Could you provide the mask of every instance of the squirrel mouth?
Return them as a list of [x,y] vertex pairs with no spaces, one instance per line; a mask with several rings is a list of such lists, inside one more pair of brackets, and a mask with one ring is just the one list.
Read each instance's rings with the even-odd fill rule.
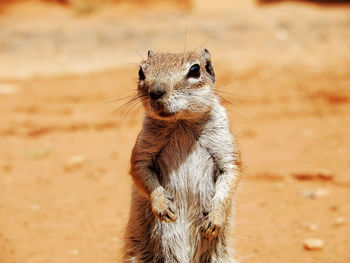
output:
[[176,114],[172,112],[162,111],[161,111],[157,114],[161,117],[171,117],[175,115]]
[[150,107],[150,111],[157,116],[159,116],[161,118],[170,118],[176,115],[176,112],[174,112],[168,111],[163,103],[158,101],[154,103],[153,104],[151,100]]

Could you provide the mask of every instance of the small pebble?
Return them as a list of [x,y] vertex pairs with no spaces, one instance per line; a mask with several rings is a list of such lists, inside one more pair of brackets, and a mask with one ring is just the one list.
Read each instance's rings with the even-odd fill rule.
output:
[[303,197],[312,199],[316,198],[315,192],[313,190],[305,189],[307,190],[303,190],[302,189],[301,194]]
[[79,254],[79,250],[77,249],[73,249],[69,251],[69,255],[70,254],[75,256]]
[[328,189],[322,188],[317,189],[315,191],[315,195],[318,197],[330,195],[328,194],[330,193]]
[[333,205],[329,207],[329,210],[333,212],[335,212],[339,210],[339,207],[335,205]]
[[8,84],[0,83],[0,94],[7,95],[9,95],[17,93],[19,90],[20,89],[16,86],[11,84]]
[[338,217],[334,222],[334,226],[341,226],[346,224],[346,221],[344,217]]
[[40,210],[38,209],[40,209],[38,205],[34,204],[33,203],[30,207],[31,210],[35,212],[38,211]]
[[309,250],[318,250],[322,249],[324,245],[324,241],[322,239],[312,238],[308,238],[310,239],[306,239],[303,241],[303,245],[304,249]]
[[2,167],[3,170],[6,171],[11,171],[12,169],[12,165],[10,164],[4,164]]
[[283,28],[280,28],[276,30],[275,33],[275,37],[279,40],[286,40],[289,36],[289,34],[287,30]]
[[52,145],[50,144],[48,144],[44,146],[39,148],[34,149],[30,149],[28,153],[31,158],[36,159],[48,157],[52,152]]
[[314,199],[315,198],[329,195],[329,191],[328,189],[320,188],[315,190],[306,189],[301,191],[301,195],[305,197],[306,198]]
[[311,231],[313,232],[318,230],[318,225],[316,224],[310,223],[312,224],[305,224],[304,227],[306,230]]
[[304,131],[303,132],[305,136],[309,137],[313,136],[314,132],[312,128],[307,128],[309,129],[304,129]]
[[65,165],[65,169],[67,170],[71,170],[75,168],[81,167],[85,163],[85,159],[84,156],[80,155],[75,155],[77,156],[72,156],[72,157],[68,159]]
[[267,204],[267,202],[265,201],[261,201],[257,204],[261,207],[265,207]]

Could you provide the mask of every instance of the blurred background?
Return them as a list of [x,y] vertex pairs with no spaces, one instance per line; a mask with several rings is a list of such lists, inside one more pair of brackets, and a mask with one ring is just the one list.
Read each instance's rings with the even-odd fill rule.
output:
[[225,98],[224,104],[228,110],[231,126],[239,142],[244,164],[244,176],[236,196],[236,212],[232,246],[240,263],[302,262],[307,263],[350,263],[350,1],[308,1],[170,0],[94,1],[72,0],[40,1],[0,0],[0,263],[103,263],[120,262],[123,231],[128,217],[131,180],[128,173],[131,150],[141,126],[143,114],[140,104],[120,108],[136,87],[138,65],[149,49],[166,52],[179,52],[207,47],[210,51],[218,78],[217,87]]

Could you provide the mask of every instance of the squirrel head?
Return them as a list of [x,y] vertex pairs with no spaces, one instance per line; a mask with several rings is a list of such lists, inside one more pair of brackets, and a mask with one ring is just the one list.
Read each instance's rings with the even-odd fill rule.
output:
[[169,120],[176,119],[188,119],[198,117],[210,111],[215,96],[214,92],[215,86],[215,74],[209,51],[205,48],[200,51],[194,51],[182,53],[156,53],[152,51],[148,51],[148,56],[146,60],[142,61],[139,69],[138,94],[142,101],[147,114],[152,118]]

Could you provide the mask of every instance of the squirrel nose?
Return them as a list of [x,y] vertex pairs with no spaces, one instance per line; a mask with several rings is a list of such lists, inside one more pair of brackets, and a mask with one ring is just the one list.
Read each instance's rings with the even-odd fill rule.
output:
[[155,84],[157,85],[155,85],[150,89],[149,94],[150,98],[154,100],[157,100],[165,96],[167,92],[166,91],[166,90],[163,85]]

